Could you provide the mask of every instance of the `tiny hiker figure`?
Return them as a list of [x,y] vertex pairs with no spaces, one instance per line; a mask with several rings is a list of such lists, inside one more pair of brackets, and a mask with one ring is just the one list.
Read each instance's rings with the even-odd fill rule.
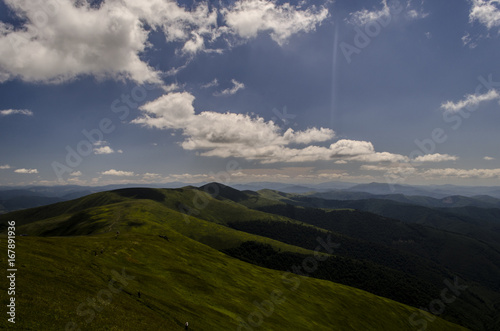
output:
[[187,321],[185,324],[185,330],[188,330],[189,325]]

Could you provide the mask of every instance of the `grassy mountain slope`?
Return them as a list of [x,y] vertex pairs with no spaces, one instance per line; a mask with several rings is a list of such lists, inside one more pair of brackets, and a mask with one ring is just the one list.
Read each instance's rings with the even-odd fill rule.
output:
[[[487,321],[488,326],[495,325],[500,320],[496,313],[500,303],[500,297],[497,280],[500,276],[498,264],[500,253],[493,245],[463,235],[415,224],[410,224],[369,213],[349,209],[328,211],[314,208],[306,208],[285,203],[285,201],[297,204],[301,203],[293,200],[298,196],[279,192],[266,190],[260,192],[260,196],[249,195],[246,201],[238,196],[238,202],[249,207],[299,220],[325,229],[344,234],[349,237],[336,237],[336,242],[342,243],[336,254],[357,259],[367,259],[378,264],[424,278],[431,284],[439,286],[447,273],[460,276],[472,284],[476,282],[482,284],[469,292],[462,302],[463,306],[456,305],[455,308],[465,314],[475,311],[476,316],[487,314],[479,319]],[[304,230],[296,231],[296,237],[290,230],[291,226],[283,226],[279,229],[264,222],[252,221],[231,225],[235,228],[305,247],[307,237]],[[447,269],[436,273],[432,263],[439,264]],[[413,257],[407,256],[400,251],[409,252]],[[349,238],[351,237],[363,240],[356,242]],[[232,199],[232,195],[226,195],[224,199]],[[384,246],[372,245],[376,243]],[[355,286],[359,287],[359,281]]]
[[[165,226],[206,245],[219,250],[235,249],[248,242],[267,244],[282,253],[302,254],[299,263],[308,256],[314,256],[313,250],[318,244],[316,240],[318,236],[326,237],[326,230],[281,216],[250,209],[231,200],[243,198],[239,191],[235,192],[222,187],[216,199],[201,189],[187,188],[170,190],[148,189],[129,189],[97,194],[77,200],[71,210],[74,214],[68,214],[65,210],[67,204],[56,204],[53,212],[49,212],[50,207],[43,207],[33,211],[22,211],[3,216],[12,219],[20,216],[46,214],[54,217],[48,219],[32,222],[19,227],[19,231],[30,235],[51,236],[63,236],[88,235],[130,230],[142,233],[160,233]],[[324,269],[310,276],[331,280],[360,288],[385,297],[418,307],[426,304],[439,295],[443,279],[451,277],[450,273],[432,263],[396,250],[335,234],[331,234],[334,241],[342,244],[335,254],[343,255],[343,259],[333,258],[328,264],[329,268],[335,268],[335,264],[341,265],[344,273],[325,275],[328,269],[326,263]],[[197,200],[200,209],[194,212],[198,217],[187,217],[176,210],[180,203],[187,205]],[[454,320],[461,315],[458,304],[448,309],[445,316]],[[251,262],[280,270],[280,263],[260,264],[262,256]],[[251,223],[266,225],[256,232],[244,226]],[[473,306],[469,306],[467,310],[475,313],[476,317],[482,313]],[[277,231],[285,236],[276,236],[272,229],[277,226],[282,228]],[[80,209],[90,205],[93,199],[98,207]],[[308,242],[295,241],[293,237],[306,238]],[[315,236],[304,236],[313,231]],[[393,291],[395,287],[406,290]],[[248,192],[249,197],[253,197],[254,193]],[[200,200],[209,202],[201,204]],[[62,214],[55,216],[55,212]]]
[[[63,214],[25,224],[18,227],[18,233],[39,236],[77,236],[132,231],[146,234],[160,232],[166,227],[170,228],[188,237],[217,249],[224,249],[237,246],[246,241],[259,241],[267,243],[280,250],[301,253],[312,253],[307,250],[270,239],[249,234],[226,227],[219,224],[192,217],[186,219],[184,215],[177,211],[169,208],[159,202],[148,199],[109,198],[114,192],[107,192],[94,194],[92,198],[98,202],[109,201],[110,203],[102,206],[92,207],[81,210],[75,207],[81,205],[88,206],[90,201],[88,197],[81,200],[77,198],[73,214],[64,211],[59,204],[54,205],[56,210]],[[50,206],[40,208],[40,213],[29,210],[12,213],[0,217],[0,221],[17,220],[22,219],[24,214],[33,214],[47,213],[52,216],[47,210]]]
[[[135,233],[125,233],[115,240],[113,235],[83,236],[60,238],[25,237],[18,240],[18,255],[22,260],[18,273],[16,329],[35,330],[54,330],[76,325],[83,330],[180,330],[185,321],[190,321],[191,330],[207,330],[238,329],[239,317],[248,321],[248,315],[259,309],[252,303],[267,301],[274,290],[280,291],[280,304],[275,304],[274,313],[262,320],[262,327],[268,330],[347,330],[406,330],[412,327],[408,317],[417,312],[415,322],[424,319],[416,309],[348,287],[310,278],[300,278],[300,284],[283,282],[282,273],[254,266],[232,258],[172,231],[167,231],[169,241],[154,235]],[[461,330],[459,326],[438,319],[428,325],[428,330]],[[118,277],[113,289],[124,288],[106,297],[110,279],[114,277],[113,270],[125,276],[121,283]],[[1,324],[6,327],[6,320],[2,318]],[[98,256],[93,255],[94,250],[99,250]],[[2,255],[1,263],[7,262]],[[2,240],[2,250],[6,246]]]
[[[168,190],[131,190],[98,194],[69,202],[3,215],[0,220],[4,225],[6,220],[17,220],[21,232],[50,237],[17,237],[18,281],[16,290],[17,318],[16,328],[32,330],[62,329],[76,325],[83,330],[170,330],[181,329],[184,322],[189,321],[191,330],[237,329],[241,318],[248,323],[248,316],[262,316],[261,328],[268,330],[409,330],[423,326],[426,317],[417,309],[349,287],[322,280],[289,275],[283,278],[283,272],[266,269],[234,259],[216,250],[255,240],[270,244],[281,251],[310,254],[310,251],[234,230],[216,223],[192,217],[188,220],[172,206],[180,202],[188,202],[196,192]],[[218,208],[238,209],[232,202],[211,200],[205,208],[199,210],[201,216],[207,210],[207,218],[215,217]],[[278,291],[280,304],[275,302],[272,313],[260,315],[254,302],[260,303],[271,298],[273,291]],[[461,330],[458,326],[437,318],[434,322],[428,322],[427,330]],[[249,212],[243,219],[248,220],[261,218],[278,221],[284,218],[259,212]],[[130,279],[121,279],[114,274],[113,270],[130,275]],[[114,293],[110,292],[109,282],[113,279],[118,280],[113,288]],[[226,215],[217,221],[222,224],[230,218]],[[6,242],[1,238],[0,247],[5,251]],[[6,266],[6,256],[1,255],[0,262]]]

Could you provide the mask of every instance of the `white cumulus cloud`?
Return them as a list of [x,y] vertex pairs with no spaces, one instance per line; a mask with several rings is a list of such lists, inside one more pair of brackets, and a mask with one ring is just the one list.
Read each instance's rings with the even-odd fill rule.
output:
[[275,1],[269,0],[240,0],[235,2],[232,6],[221,10],[228,28],[240,37],[247,39],[256,37],[259,32],[269,32],[272,39],[281,45],[285,43],[290,36],[299,32],[308,32],[314,30],[318,24],[319,24],[329,16],[328,9],[325,8],[317,9],[313,6],[305,10],[301,10],[298,6],[294,6],[288,3],[278,5]]
[[19,168],[21,169],[17,169],[13,172],[17,173],[24,174],[37,174],[38,172],[38,170],[37,169],[33,169]]
[[416,157],[414,161],[419,162],[437,162],[454,161],[458,160],[458,157],[456,156],[451,155],[447,154],[442,154],[437,153],[433,154],[429,154],[421,156]]
[[116,152],[111,148],[112,147],[107,146],[102,146],[100,147],[94,148],[94,154],[112,154]]
[[94,143],[94,147],[95,146],[93,150],[94,154],[99,155],[111,154],[116,153],[123,153],[123,151],[121,150],[115,150],[108,145],[110,144],[106,141],[104,141],[100,140],[102,141],[97,141]]
[[[130,80],[140,83],[162,83],[161,74],[146,61],[144,55],[153,45],[149,35],[152,30],[163,33],[166,43],[173,43],[177,50],[176,54],[192,59],[199,52],[222,53],[224,49],[212,49],[213,44],[222,40],[228,48],[232,46],[234,39],[243,41],[256,36],[258,32],[268,32],[275,41],[281,45],[294,33],[311,31],[329,15],[326,8],[317,10],[313,5],[306,9],[286,3],[279,5],[271,0],[241,0],[227,6],[219,3],[219,8],[204,1],[188,6],[173,0],[108,0],[93,6],[86,1],[61,0],[29,1],[5,0],[4,2],[19,20],[16,26],[0,21],[0,82],[17,79],[29,82],[59,83],[73,80],[81,76],[92,76],[99,79]],[[181,65],[176,71],[186,67]]]
[[341,160],[368,162],[390,162],[407,161],[407,157],[386,152],[376,152],[371,142],[342,139],[325,147],[311,144],[316,143],[323,143],[333,139],[335,135],[333,130],[326,128],[311,128],[301,131],[296,131],[290,128],[284,132],[272,121],[266,121],[261,117],[227,112],[221,113],[206,111],[196,114],[193,106],[194,96],[187,92],[179,92],[166,94],[153,101],[147,103],[139,108],[143,113],[141,117],[134,119],[132,123],[141,124],[147,127],[161,129],[180,129],[185,139],[181,144],[182,148],[189,150],[199,151],[201,156],[225,157],[236,157],[268,163],[285,162],[311,162],[321,160],[329,160],[336,161]]
[[108,170],[100,173],[102,174],[100,175],[118,176],[124,176],[126,177],[135,176],[134,172],[128,171],[123,171],[112,169]]
[[147,45],[148,33],[144,28],[140,18],[123,3],[118,1],[105,1],[97,8],[91,8],[88,3],[65,0],[41,2],[22,2],[11,0],[4,1],[24,22],[22,27],[18,28],[5,24],[0,25],[0,71],[4,80],[16,78],[31,82],[42,82],[57,83],[73,79],[81,75],[92,75],[99,78],[110,77],[116,79],[127,78],[140,83],[147,82],[160,82],[158,74],[139,57],[144,52]]
[[485,26],[489,29],[500,26],[500,0],[472,0],[472,4],[471,9],[469,14],[469,18],[470,22],[477,21]]

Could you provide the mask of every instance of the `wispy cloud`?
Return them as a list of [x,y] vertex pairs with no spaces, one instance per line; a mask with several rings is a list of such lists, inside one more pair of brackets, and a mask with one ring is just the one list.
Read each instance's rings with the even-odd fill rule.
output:
[[351,24],[359,26],[363,26],[374,22],[387,21],[393,16],[403,14],[409,20],[416,20],[425,18],[430,14],[423,10],[423,2],[415,6],[411,0],[406,1],[406,6],[403,6],[402,2],[396,1],[391,1],[383,0],[380,2],[381,6],[379,9],[371,9],[373,10],[364,9],[350,13],[346,21]]
[[[413,168],[420,165],[422,163],[437,163],[449,161],[455,161],[459,159],[457,156],[446,154],[434,153],[436,154],[430,154],[419,156],[413,159],[406,158],[406,159],[400,162],[390,165],[390,167],[403,169],[404,168]],[[381,171],[386,171],[390,170],[387,165],[379,166],[381,165],[366,165],[362,166],[362,170]]]
[[468,109],[477,107],[480,103],[500,99],[500,94],[495,90],[493,89],[483,94],[469,94],[464,97],[464,99],[457,102],[448,101],[442,104],[441,108],[449,112],[457,112],[465,108],[469,108]]
[[0,115],[3,116],[14,115],[16,114],[29,116],[33,116],[33,112],[31,110],[23,109],[7,109],[5,110],[0,110]]
[[[238,170],[230,173],[230,176],[236,181],[250,182],[255,181],[265,181],[282,182],[297,183],[302,182],[307,183],[316,182],[318,183],[333,180],[359,181],[368,180],[372,181],[376,179],[372,176],[366,175],[352,175],[345,171],[333,169],[321,170],[317,170],[313,167],[283,167],[279,168],[247,168]],[[171,174],[168,176],[169,180],[188,182],[193,183],[205,181],[221,181],[214,173],[199,173],[195,174],[183,173],[181,174]]]
[[12,167],[9,165],[0,165],[0,170],[6,169],[10,169]]
[[409,10],[408,10],[406,15],[408,19],[414,20],[423,19],[429,16],[429,13],[423,11],[419,11],[415,9],[411,9]]
[[385,16],[390,16],[390,9],[387,3],[387,0],[382,0],[381,5],[382,3],[382,8],[377,10],[369,10],[365,9],[351,13],[347,21],[352,24],[360,26],[376,21],[380,19]]
[[427,177],[437,177],[442,178],[446,177],[467,178],[479,178],[483,179],[494,178],[500,178],[500,169],[466,169],[448,168],[443,169],[430,169],[423,172],[423,175]]
[[245,88],[245,86],[243,83],[239,82],[234,79],[231,80],[231,81],[233,85],[232,87],[225,89],[219,92],[215,92],[214,95],[215,96],[227,96],[236,94],[238,91]]
[[478,44],[476,39],[474,41],[470,34],[468,32],[464,34],[461,39],[463,44],[463,46],[467,46],[472,49],[476,48]]
[[21,169],[17,169],[13,172],[17,173],[24,174],[37,174],[38,172],[38,170],[37,169],[33,169],[19,168]]
[[359,169],[367,171],[375,171],[383,173],[387,176],[395,176],[395,178],[399,178],[403,177],[409,180],[411,178],[420,180],[424,179],[429,180],[469,179],[500,179],[500,169],[498,168],[493,169],[475,168],[471,169],[451,168],[423,168],[415,167],[408,163],[402,163],[398,164],[392,164],[388,166],[374,165],[362,165]]
[[374,171],[381,172],[387,174],[399,174],[403,173],[407,174],[411,174],[416,173],[417,169],[409,163],[393,163],[395,164],[385,165],[378,165],[366,164],[361,166],[360,168],[361,170],[370,171]]
[[163,86],[163,90],[168,93],[169,92],[171,92],[177,90],[181,88],[181,86],[180,86],[176,83],[171,83],[173,84]]
[[214,78],[212,81],[202,85],[201,88],[205,88],[204,89],[212,87],[218,86],[219,83],[218,82],[217,78]]
[[495,158],[493,157],[487,156],[486,155],[483,159],[487,161],[495,160]]

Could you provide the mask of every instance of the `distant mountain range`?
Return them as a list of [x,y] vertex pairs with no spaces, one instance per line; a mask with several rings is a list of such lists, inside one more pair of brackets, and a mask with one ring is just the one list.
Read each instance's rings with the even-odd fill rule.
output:
[[[340,200],[383,199],[429,207],[457,207],[474,206],[484,208],[500,208],[500,186],[491,187],[479,186],[475,187],[446,185],[429,186],[391,185],[384,183],[359,184],[334,181],[317,184],[290,184],[271,182],[234,183],[229,186],[242,191],[247,190],[256,191],[264,189],[274,190],[286,193],[304,194],[325,199]],[[94,193],[130,187],[178,188],[191,185],[199,187],[208,183],[204,182],[196,183],[170,182],[157,184],[124,184],[100,186],[80,186],[76,185],[50,186],[0,187],[0,213],[41,206],[57,202],[74,199]]]

